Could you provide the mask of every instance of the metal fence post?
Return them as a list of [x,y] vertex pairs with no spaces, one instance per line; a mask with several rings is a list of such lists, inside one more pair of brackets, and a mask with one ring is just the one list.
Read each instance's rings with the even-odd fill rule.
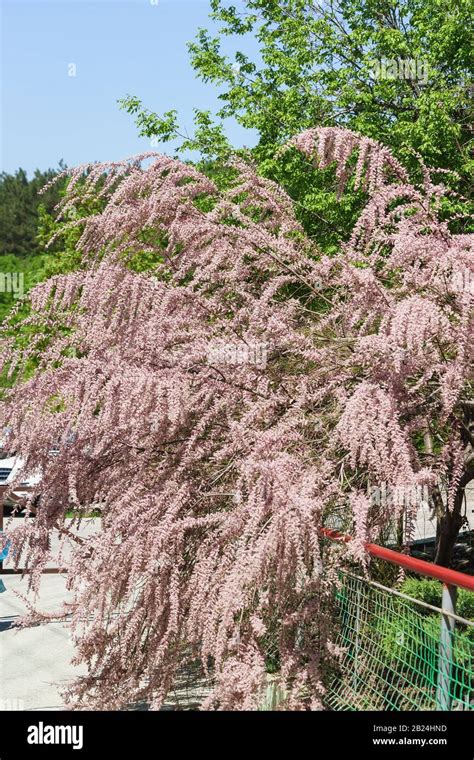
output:
[[360,582],[357,580],[356,603],[356,610],[355,633],[355,651],[353,677],[353,686],[354,692],[357,692],[359,684],[359,661],[360,639],[360,626],[361,604],[361,593]]
[[[455,618],[449,614],[442,614],[441,622],[439,648],[438,673],[436,700],[437,709],[447,711],[451,709],[452,698],[451,687],[454,643]],[[452,585],[443,584],[442,605],[443,611],[454,614],[456,610],[456,603],[457,587]]]

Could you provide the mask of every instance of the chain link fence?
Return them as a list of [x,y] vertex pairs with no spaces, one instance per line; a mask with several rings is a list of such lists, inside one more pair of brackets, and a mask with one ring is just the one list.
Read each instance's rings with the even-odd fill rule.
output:
[[474,622],[451,612],[423,602],[369,580],[350,574],[343,574],[336,596],[339,621],[338,644],[343,650],[339,671],[333,678],[328,691],[327,708],[334,710],[474,710]]

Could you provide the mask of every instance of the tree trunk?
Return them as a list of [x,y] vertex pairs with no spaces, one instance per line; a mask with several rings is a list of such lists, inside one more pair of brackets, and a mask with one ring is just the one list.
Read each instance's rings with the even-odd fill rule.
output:
[[438,519],[437,527],[435,563],[446,567],[450,567],[452,559],[453,549],[460,530],[464,522],[464,518],[462,514],[462,509],[465,497],[465,478],[463,478],[457,490],[452,511],[446,509],[442,517]]

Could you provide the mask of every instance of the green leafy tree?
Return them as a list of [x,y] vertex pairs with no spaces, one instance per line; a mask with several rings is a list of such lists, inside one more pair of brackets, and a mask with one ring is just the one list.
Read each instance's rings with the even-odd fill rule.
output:
[[[51,250],[47,249],[48,236],[55,232],[54,209],[60,200],[65,186],[65,181],[53,183],[40,193],[43,188],[64,168],[64,164],[60,160],[58,169],[49,169],[43,172],[37,169],[29,180],[26,173],[21,167],[13,175],[3,172],[0,176],[0,321],[4,319],[18,300],[36,284],[56,272],[68,267],[65,256],[59,257],[60,249],[56,244]],[[15,288],[7,287],[12,280],[15,284]]]
[[[202,28],[189,46],[192,63],[199,77],[219,88],[222,107],[214,119],[209,112],[195,111],[195,134],[190,137],[180,132],[177,112],[169,111],[162,116],[144,108],[139,99],[129,96],[121,101],[124,108],[134,115],[141,134],[165,142],[179,138],[179,150],[198,150],[205,160],[222,160],[232,151],[224,132],[226,119],[233,118],[246,128],[258,131],[258,144],[252,151],[261,173],[282,183],[298,203],[302,222],[324,250],[332,252],[349,231],[360,208],[360,200],[354,192],[341,201],[335,191],[333,172],[316,172],[301,157],[291,153],[283,157],[276,151],[291,135],[316,125],[340,125],[387,143],[414,175],[421,173],[418,153],[428,165],[459,173],[446,175],[447,184],[467,196],[473,165],[470,150],[472,131],[472,41],[470,31],[470,3],[466,0],[281,0],[245,0],[236,7],[225,0],[211,0],[212,19],[221,25],[217,36]],[[241,40],[243,49],[250,34],[259,41],[259,54],[254,61],[240,49],[232,56],[224,54],[225,39]],[[451,201],[445,205],[451,215],[459,210],[459,203]],[[465,222],[458,222],[457,232],[466,229]]]
[[[52,169],[42,172],[38,169],[34,172],[33,178],[29,180],[25,171],[20,168],[14,174],[0,173],[0,255],[13,255],[21,257],[26,257],[39,252],[37,237],[40,205],[50,214],[60,199],[60,187],[55,185],[47,189],[43,196],[39,195],[39,190],[57,175],[58,170]],[[61,161],[58,169],[64,168]]]

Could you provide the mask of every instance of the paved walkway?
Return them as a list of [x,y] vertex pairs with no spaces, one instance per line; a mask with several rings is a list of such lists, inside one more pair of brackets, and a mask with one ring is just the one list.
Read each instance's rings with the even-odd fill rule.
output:
[[[48,623],[26,629],[14,629],[12,623],[27,612],[27,606],[17,593],[25,596],[32,601],[32,597],[27,590],[27,579],[17,575],[4,574],[0,576],[7,591],[0,593],[0,709],[33,710],[56,710],[64,707],[60,691],[75,676],[85,673],[85,669],[72,666],[70,661],[75,654],[67,624],[59,622]],[[40,611],[51,612],[60,609],[68,597],[65,578],[58,574],[45,574],[42,578],[39,596],[34,602]],[[87,520],[81,526],[80,535],[88,535],[100,529],[100,520]],[[56,567],[55,557],[59,548],[58,536],[52,536],[53,558],[48,566]],[[6,531],[21,517],[5,523]],[[9,567],[8,560],[4,564],[5,568]]]
[[[71,661],[74,651],[67,624],[56,622],[41,625],[26,629],[12,629],[11,624],[27,611],[25,604],[14,592],[27,595],[27,580],[18,575],[2,575],[6,590],[0,597],[0,709],[35,710],[55,710],[63,708],[63,701],[60,695],[60,688],[77,675],[84,673],[84,669],[73,667]],[[65,588],[65,578],[59,575],[44,575],[42,581],[37,606],[42,611],[52,611],[61,607],[67,596]]]

